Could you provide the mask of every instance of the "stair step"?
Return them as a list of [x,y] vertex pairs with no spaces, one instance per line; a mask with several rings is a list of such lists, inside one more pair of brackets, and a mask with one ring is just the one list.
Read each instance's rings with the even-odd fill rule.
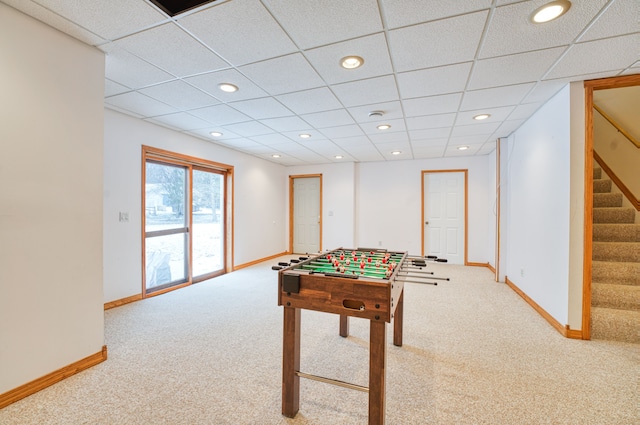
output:
[[640,343],[640,311],[614,309],[599,307],[592,307],[591,312],[591,338],[596,339],[617,341],[635,343]]
[[640,263],[640,243],[634,242],[593,242],[592,258],[593,260],[604,261],[627,262],[635,262]]
[[594,179],[593,182],[593,192],[596,193],[604,193],[611,192],[612,185],[612,181],[608,179]]
[[635,220],[635,209],[628,207],[605,207],[601,208],[593,208],[593,223],[626,223],[633,224]]
[[592,261],[592,281],[597,282],[609,282],[626,285],[636,285],[640,286],[640,263],[622,262]]
[[623,285],[612,283],[602,283],[592,282],[592,306],[599,307],[611,308],[640,311],[640,286]]
[[593,171],[593,179],[601,179],[602,177],[602,169],[600,168],[594,168]]
[[612,193],[593,193],[593,207],[622,207],[622,193]]
[[640,242],[640,224],[620,224],[598,223],[593,224],[593,241],[604,242]]

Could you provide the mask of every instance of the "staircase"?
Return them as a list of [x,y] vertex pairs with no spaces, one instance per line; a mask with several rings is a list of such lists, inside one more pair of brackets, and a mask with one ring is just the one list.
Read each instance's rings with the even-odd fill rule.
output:
[[594,172],[593,191],[593,237],[592,268],[591,339],[598,339],[640,343],[640,224],[636,223],[636,208],[623,206],[623,194],[612,191],[612,182],[602,172],[601,168],[595,168]]

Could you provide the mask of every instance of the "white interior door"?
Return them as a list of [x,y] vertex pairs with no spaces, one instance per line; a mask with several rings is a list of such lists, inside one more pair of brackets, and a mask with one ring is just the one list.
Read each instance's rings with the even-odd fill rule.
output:
[[465,215],[465,172],[426,172],[424,176],[424,214],[425,218],[424,229],[424,255],[432,255],[446,259],[449,263],[458,264],[464,264],[465,258],[464,253]]
[[302,177],[298,178],[294,178],[293,185],[293,252],[301,254],[319,252],[320,248],[320,177]]

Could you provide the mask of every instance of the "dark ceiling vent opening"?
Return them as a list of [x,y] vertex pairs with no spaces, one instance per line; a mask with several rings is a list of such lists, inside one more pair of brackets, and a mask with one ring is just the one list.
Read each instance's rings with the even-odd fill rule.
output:
[[202,5],[216,1],[217,0],[153,0],[149,0],[154,4],[171,17],[172,17]]

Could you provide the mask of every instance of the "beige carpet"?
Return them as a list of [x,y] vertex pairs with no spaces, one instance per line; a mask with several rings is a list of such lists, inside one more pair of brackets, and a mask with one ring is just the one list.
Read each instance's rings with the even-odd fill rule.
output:
[[[176,291],[105,312],[108,361],[0,410],[0,424],[367,424],[367,394],[302,379],[300,412],[294,420],[281,416],[281,360],[282,308],[277,306],[277,272],[269,270],[275,260]],[[638,381],[640,368],[639,345],[604,341],[578,341],[563,338],[504,284],[496,283],[488,269],[429,263],[428,268],[452,279],[437,286],[410,284],[405,285],[404,347],[391,345],[392,329],[389,325],[386,424],[640,424]],[[350,338],[338,337],[338,316],[303,310],[302,371],[367,386],[368,362],[368,321],[352,318]]]

